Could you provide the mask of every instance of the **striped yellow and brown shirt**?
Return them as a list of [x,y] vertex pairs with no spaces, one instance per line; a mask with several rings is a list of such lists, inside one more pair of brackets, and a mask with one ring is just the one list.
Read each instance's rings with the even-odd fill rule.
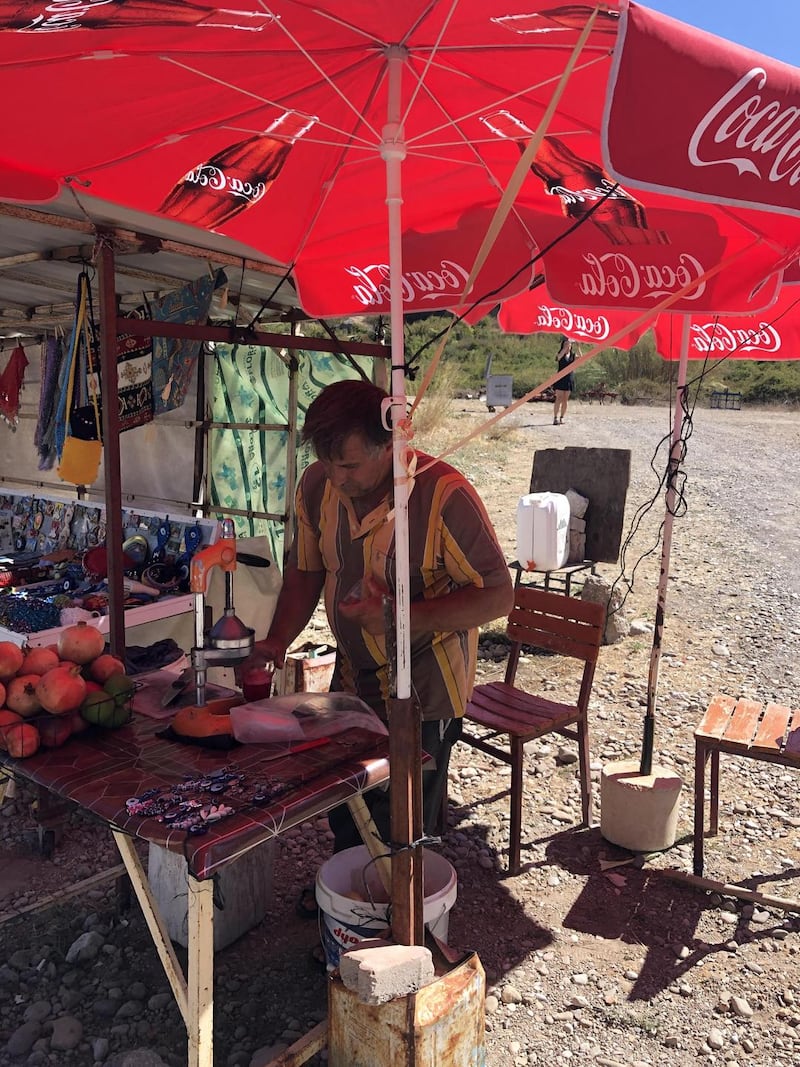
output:
[[[351,502],[332,487],[320,462],[308,467],[298,486],[295,536],[289,562],[304,571],[325,571],[325,606],[338,648],[337,687],[356,694],[382,715],[388,693],[386,646],[383,636],[373,636],[340,615],[337,607],[357,583],[369,574],[392,593],[395,589],[394,524],[390,492],[364,519],[358,519]],[[464,586],[491,587],[507,582],[507,564],[481,500],[464,476],[446,463],[417,454],[418,474],[409,498],[410,600],[438,597]],[[477,630],[434,632],[414,637],[411,649],[411,681],[413,695],[425,719],[444,719],[462,715],[473,684],[477,647]]]

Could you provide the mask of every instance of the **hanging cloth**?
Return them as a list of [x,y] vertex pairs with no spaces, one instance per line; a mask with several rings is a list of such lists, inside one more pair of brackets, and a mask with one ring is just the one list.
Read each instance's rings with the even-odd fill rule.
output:
[[82,271],[78,278],[75,306],[75,314],[65,358],[61,370],[58,387],[59,392],[55,418],[53,438],[56,456],[61,458],[68,427],[68,421],[71,410],[75,371],[79,348],[83,338],[83,324],[87,313],[88,303],[88,275]]
[[53,337],[47,339],[42,351],[41,382],[38,417],[34,440],[39,455],[38,470],[51,470],[56,458],[54,437],[59,378],[64,357],[64,350],[60,339]]
[[19,345],[13,352],[5,368],[0,376],[0,414],[14,430],[17,426],[20,400],[20,393],[23,386],[25,368],[29,364],[23,348]]
[[[152,387],[153,411],[156,416],[175,409],[183,404],[203,342],[187,339],[157,337],[153,339]],[[227,278],[223,270],[218,270],[212,275],[207,275],[189,283],[152,304],[152,318],[159,321],[192,325],[207,322],[213,292],[227,283]]]

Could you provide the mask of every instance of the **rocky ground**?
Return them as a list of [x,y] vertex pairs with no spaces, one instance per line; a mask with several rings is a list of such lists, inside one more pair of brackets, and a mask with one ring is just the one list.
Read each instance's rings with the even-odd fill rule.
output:
[[[579,792],[569,746],[551,737],[529,747],[522,873],[507,877],[508,770],[462,744],[451,760],[450,822],[440,848],[458,870],[458,899],[450,914],[449,942],[460,949],[476,949],[487,973],[486,1050],[490,1067],[587,1062],[603,1067],[712,1064],[728,1067],[785,1067],[800,1064],[800,909],[788,910],[698,890],[662,872],[691,869],[692,732],[712,694],[722,692],[799,706],[800,586],[794,526],[800,498],[800,418],[794,411],[697,411],[687,453],[686,514],[675,523],[654,760],[677,770],[685,781],[675,848],[643,859],[605,842],[597,829],[578,830]],[[112,873],[119,861],[105,831],[73,811],[63,840],[49,860],[40,855],[31,793],[23,789],[0,812],[0,1064],[178,1067],[187,1061],[181,1021],[137,906],[121,911]],[[257,1067],[326,1015],[326,977],[310,958],[317,926],[294,915],[294,900],[331,849],[325,821],[279,838],[273,876],[273,901],[262,923],[216,957],[215,1063]],[[653,495],[658,482],[649,464],[656,443],[671,427],[666,408],[572,403],[565,426],[553,427],[548,405],[528,404],[453,458],[477,483],[510,558],[514,555],[516,502],[527,491],[534,449],[564,444],[631,448],[633,464],[627,519]],[[720,835],[707,842],[706,875],[775,897],[800,899],[800,821],[796,772],[758,762],[723,758]],[[602,649],[591,705],[592,757],[596,782],[605,763],[639,755],[659,557],[652,549],[664,506],[657,500],[626,553],[628,572],[641,557],[626,608],[634,633]],[[448,416],[447,430],[419,443],[437,452],[475,427],[488,413],[478,401],[457,401]],[[532,687],[558,688],[565,668],[551,657],[529,656],[521,675]],[[502,675],[500,631],[489,627],[482,640],[479,681]],[[598,571],[613,581],[616,568],[603,564]],[[324,638],[324,620],[316,619],[315,634]]]

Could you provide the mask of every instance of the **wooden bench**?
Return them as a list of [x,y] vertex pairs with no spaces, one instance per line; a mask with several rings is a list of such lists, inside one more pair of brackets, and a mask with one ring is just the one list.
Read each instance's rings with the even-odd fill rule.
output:
[[713,697],[700,724],[695,730],[694,841],[694,872],[698,877],[703,875],[704,854],[705,772],[709,757],[711,761],[710,788],[710,813],[709,836],[717,835],[719,818],[719,758],[721,752],[781,765],[800,768],[800,711],[772,703],[763,704],[747,699],[718,695]]

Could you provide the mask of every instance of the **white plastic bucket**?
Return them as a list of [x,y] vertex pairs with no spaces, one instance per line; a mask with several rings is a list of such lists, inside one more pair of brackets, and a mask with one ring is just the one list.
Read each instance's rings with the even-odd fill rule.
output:
[[[366,846],[358,846],[335,854],[318,869],[316,880],[316,897],[320,910],[320,931],[329,972],[338,966],[340,953],[366,939],[385,936],[389,929],[387,896]],[[457,879],[455,870],[446,858],[437,853],[423,850],[423,878],[424,892],[423,919],[426,926],[434,936],[446,943],[449,929],[449,913],[457,897]]]

